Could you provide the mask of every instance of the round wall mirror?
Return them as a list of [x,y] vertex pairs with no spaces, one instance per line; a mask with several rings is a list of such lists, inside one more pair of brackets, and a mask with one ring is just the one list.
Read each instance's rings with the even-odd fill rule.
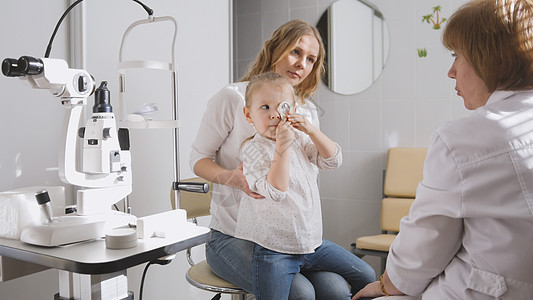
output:
[[382,14],[375,6],[361,0],[338,0],[331,4],[321,17],[317,25],[323,39],[326,50],[326,73],[324,77],[324,83],[335,93],[349,95],[360,93],[371,86],[381,73],[387,61],[389,52],[389,32],[387,24]]

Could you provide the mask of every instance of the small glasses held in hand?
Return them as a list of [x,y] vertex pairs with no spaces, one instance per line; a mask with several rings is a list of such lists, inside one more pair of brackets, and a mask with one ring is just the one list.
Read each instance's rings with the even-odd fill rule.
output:
[[283,102],[282,102],[278,105],[277,110],[280,115],[280,116],[283,120],[290,112],[291,107],[289,103],[285,101]]

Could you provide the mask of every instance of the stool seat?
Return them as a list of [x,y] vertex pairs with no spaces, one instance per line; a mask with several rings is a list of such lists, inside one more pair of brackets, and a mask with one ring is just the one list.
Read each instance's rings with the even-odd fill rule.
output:
[[186,279],[190,284],[199,288],[215,292],[219,292],[233,294],[246,294],[246,291],[219,277],[213,273],[208,264],[206,260],[204,260],[190,267],[186,275]]

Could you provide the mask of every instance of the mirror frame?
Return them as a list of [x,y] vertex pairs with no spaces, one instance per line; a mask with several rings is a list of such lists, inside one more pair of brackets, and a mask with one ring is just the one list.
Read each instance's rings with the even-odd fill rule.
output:
[[[324,85],[337,94],[346,95],[352,95],[362,92],[372,86],[379,77],[388,60],[390,48],[390,34],[386,20],[377,7],[363,0],[337,0],[332,3],[321,16],[316,26],[322,36],[326,54],[325,60],[326,70],[323,79]],[[356,31],[346,30],[347,23],[353,23],[360,19],[365,19],[366,24],[370,23],[371,31]],[[348,16],[343,19],[344,23],[335,22],[331,20],[346,16],[349,9],[357,9],[357,6],[369,9],[365,11],[358,11],[352,10]],[[353,51],[361,53],[367,53],[365,57],[359,55],[352,55]],[[363,68],[368,71],[365,73],[353,73]],[[367,42],[358,43],[357,37],[362,38]],[[353,13],[362,15],[358,17],[353,17]],[[360,28],[368,28],[369,26],[354,26]],[[338,81],[334,78],[343,78]],[[349,81],[355,78],[355,82]],[[336,28],[341,28],[341,31]]]

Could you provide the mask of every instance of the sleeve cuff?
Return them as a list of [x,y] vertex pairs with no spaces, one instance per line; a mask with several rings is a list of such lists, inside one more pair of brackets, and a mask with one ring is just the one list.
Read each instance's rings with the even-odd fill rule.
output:
[[266,175],[265,177],[261,179],[256,182],[255,187],[256,190],[254,192],[258,193],[264,196],[265,198],[270,199],[277,202],[281,201],[285,198],[287,193],[279,190],[272,185],[266,180]]
[[342,153],[341,148],[339,144],[335,143],[336,148],[335,152],[331,157],[325,158],[319,155],[318,158],[318,165],[320,169],[324,169],[326,170],[330,169],[335,169],[341,166],[342,162]]

